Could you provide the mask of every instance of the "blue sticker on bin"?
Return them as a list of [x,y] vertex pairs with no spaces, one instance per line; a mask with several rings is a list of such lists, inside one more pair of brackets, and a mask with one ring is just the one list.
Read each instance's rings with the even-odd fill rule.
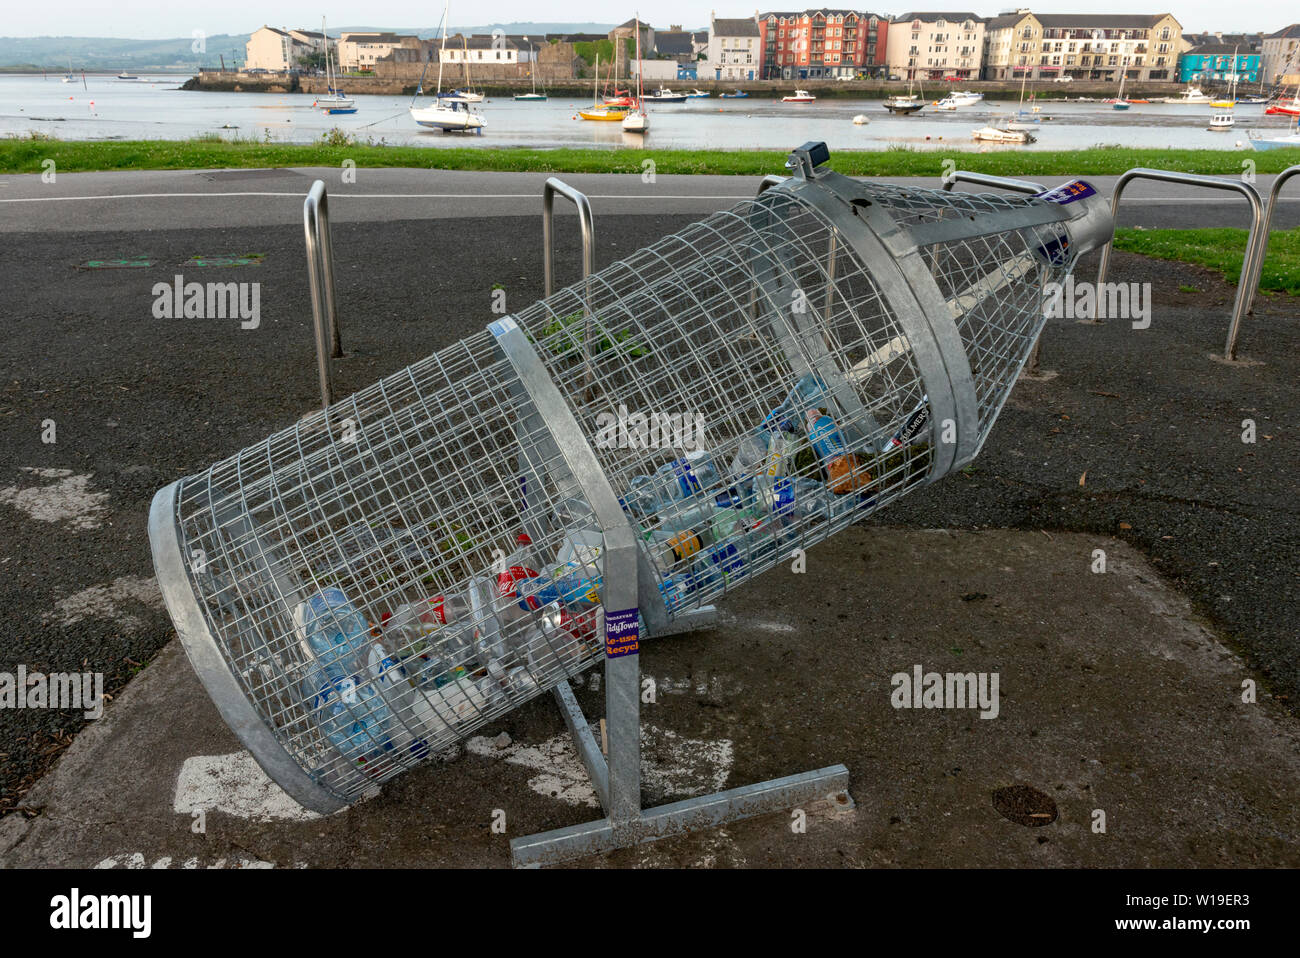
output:
[[611,658],[639,653],[639,610],[634,609],[606,612],[605,619],[606,655]]
[[1081,180],[1077,180],[1038,194],[1038,198],[1060,205],[1064,205],[1082,198],[1096,194],[1096,190],[1089,184]]

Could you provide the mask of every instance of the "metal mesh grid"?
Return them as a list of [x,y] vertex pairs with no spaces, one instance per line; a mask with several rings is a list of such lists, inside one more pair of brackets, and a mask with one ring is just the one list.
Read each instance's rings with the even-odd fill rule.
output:
[[[602,650],[600,535],[560,452],[491,334],[484,332],[446,348],[180,484],[175,517],[191,583],[209,628],[244,693],[292,758],[323,787],[347,801],[594,662]],[[793,193],[776,190],[703,220],[518,313],[516,319],[565,398],[642,540],[670,615],[705,603],[935,476],[926,392],[908,336],[872,274],[828,220]],[[975,371],[982,438],[1038,330],[1042,280],[1056,273],[1031,255],[1052,228],[1006,232],[928,249],[929,263],[959,328]],[[950,210],[1004,209],[1015,200],[865,186],[862,191],[906,220],[934,222]]]

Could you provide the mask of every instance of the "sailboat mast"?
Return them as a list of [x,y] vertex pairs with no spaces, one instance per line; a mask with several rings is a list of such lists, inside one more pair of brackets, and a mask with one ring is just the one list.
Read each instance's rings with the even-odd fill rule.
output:
[[443,33],[440,46],[439,67],[437,93],[441,94],[441,88],[443,64],[446,38],[447,36],[447,21],[449,13],[449,0],[447,0],[444,10],[443,27]]

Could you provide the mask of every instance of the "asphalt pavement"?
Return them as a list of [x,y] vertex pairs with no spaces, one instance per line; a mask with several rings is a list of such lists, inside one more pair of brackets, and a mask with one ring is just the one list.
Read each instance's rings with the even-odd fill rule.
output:
[[[1043,338],[1044,379],[1021,381],[973,469],[906,497],[829,551],[822,609],[811,619],[805,590],[756,586],[716,653],[680,643],[676,671],[735,680],[734,660],[773,644],[771,671],[745,673],[745,688],[785,673],[793,697],[784,728],[746,696],[723,722],[700,728],[683,712],[678,727],[763,755],[735,767],[734,783],[812,767],[809,748],[824,723],[842,721],[863,684],[960,645],[944,632],[948,611],[871,564],[871,556],[913,555],[915,582],[965,567],[992,576],[1022,541],[1071,542],[999,587],[1020,597],[1017,616],[976,630],[988,647],[1006,649],[1055,705],[1028,723],[1042,734],[1067,735],[1066,709],[1133,714],[1131,747],[1172,749],[1228,727],[1214,749],[1161,777],[1208,768],[1202,786],[1243,806],[1242,841],[1213,844],[1214,813],[1192,825],[1165,822],[1150,855],[1122,861],[1215,864],[1246,846],[1260,863],[1284,861],[1295,849],[1293,778],[1264,776],[1255,792],[1229,780],[1231,771],[1287,767],[1259,742],[1292,743],[1300,670],[1294,422],[1300,407],[1300,334],[1293,300],[1263,296],[1242,331],[1240,364],[1219,362],[1233,290],[1208,270],[1116,254],[1112,280],[1153,283],[1151,328],[1052,320]],[[103,764],[102,740],[147,758],[174,736],[152,801],[169,803],[186,759],[237,752],[178,655],[156,659],[174,635],[154,587],[144,523],[153,491],[289,424],[318,402],[300,204],[316,170],[232,172],[59,175],[56,185],[18,177],[0,177],[0,266],[7,281],[0,387],[0,670],[101,671],[115,700],[135,674],[159,671],[157,705],[93,726],[80,761]],[[343,396],[490,322],[493,286],[504,286],[510,310],[541,297],[540,175],[359,171],[357,184],[331,184],[339,310],[347,354],[334,373]],[[750,193],[751,182],[729,178],[564,176],[594,197],[598,266]],[[214,277],[261,283],[261,324],[155,318],[153,286],[195,269],[191,258],[255,254],[259,263],[212,272]],[[0,810],[10,809],[86,724],[76,713],[0,709],[3,774]],[[941,820],[945,804],[925,788],[944,779],[932,749],[963,765],[959,729],[876,740],[851,763],[860,810],[880,778],[880,755],[896,756],[890,775],[917,775],[915,815]],[[1088,544],[1111,542],[1155,591],[1126,606],[1119,578],[1109,592],[1083,593],[1074,560]],[[1219,225],[1235,210],[1159,187],[1128,212],[1145,225]],[[1048,749],[1022,761],[986,766],[964,800],[986,809],[989,788],[1021,781],[1065,783],[1065,751]],[[1150,769],[1118,773],[1112,783],[1154,824],[1160,799]],[[1242,678],[1259,682],[1263,725],[1234,727],[1215,711],[1239,699]],[[510,734],[535,745],[556,736],[554,710],[542,701]],[[560,282],[576,279],[578,233],[569,222],[556,232]],[[21,813],[6,820],[9,838],[54,859],[59,843],[40,845]],[[794,679],[835,672],[840,649],[856,650],[838,692]],[[1204,648],[1198,669],[1164,673],[1181,640]],[[524,816],[531,829],[584,820],[546,805]],[[496,774],[469,765],[447,787],[430,771],[418,783],[455,789]],[[1115,646],[1115,660],[1075,656],[1085,635]],[[67,780],[56,797],[36,795],[31,823],[70,799]],[[382,863],[365,855],[308,854],[306,863]],[[864,864],[881,836],[868,829],[848,853]],[[1075,670],[1100,670],[1107,681],[1081,687],[1064,681]],[[848,722],[828,740],[846,748],[864,731]],[[258,858],[292,865],[294,855],[252,845]],[[927,859],[906,842],[890,860],[912,864]],[[993,529],[1017,530],[996,549],[979,546]],[[137,791],[108,781],[114,809]],[[982,533],[950,543],[930,528]],[[989,756],[1019,747],[1013,739],[991,739]],[[420,785],[402,782],[392,793],[412,801]],[[112,857],[100,835],[83,852]],[[1246,418],[1257,422],[1256,442],[1241,441]],[[1295,204],[1285,204],[1278,225],[1295,225]],[[758,837],[743,859],[766,861]],[[887,635],[908,644],[882,656]],[[889,633],[869,626],[888,609]],[[959,582],[960,594],[999,592]],[[0,839],[11,863],[28,859]],[[820,695],[835,705],[799,711]],[[1095,272],[1094,255],[1079,267],[1082,278]],[[1196,706],[1178,696],[1192,682]],[[1095,620],[1079,632],[1071,615]]]

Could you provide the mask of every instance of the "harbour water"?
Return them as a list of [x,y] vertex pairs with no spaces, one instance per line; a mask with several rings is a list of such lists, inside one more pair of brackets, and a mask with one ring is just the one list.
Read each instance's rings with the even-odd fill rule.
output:
[[[825,140],[835,150],[882,150],[887,148],[997,150],[1073,149],[1104,145],[1133,147],[1243,149],[1250,129],[1285,130],[1288,118],[1263,115],[1263,105],[1238,105],[1236,127],[1226,132],[1208,130],[1209,105],[1139,104],[1122,113],[1101,102],[1042,101],[1034,145],[996,146],[972,141],[971,132],[1019,109],[1017,98],[986,102],[950,112],[928,106],[919,114],[903,117],[887,113],[879,100],[826,99],[807,105],[754,97],[736,100],[713,98],[650,106],[652,129],[647,137],[623,133],[619,124],[578,120],[577,110],[591,101],[568,98],[529,102],[493,98],[481,105],[488,126],[482,135],[449,134],[416,128],[408,114],[409,98],[357,95],[357,114],[327,117],[313,107],[311,94],[221,93],[179,90],[184,77],[143,77],[137,81],[90,75],[64,84],[60,75],[0,77],[0,136],[26,136],[34,132],[65,140],[189,139],[203,135],[307,144],[336,128],[357,138],[393,145],[499,147],[651,147],[659,149],[783,149],[807,139]],[[863,126],[852,123],[858,113],[869,118]]]

